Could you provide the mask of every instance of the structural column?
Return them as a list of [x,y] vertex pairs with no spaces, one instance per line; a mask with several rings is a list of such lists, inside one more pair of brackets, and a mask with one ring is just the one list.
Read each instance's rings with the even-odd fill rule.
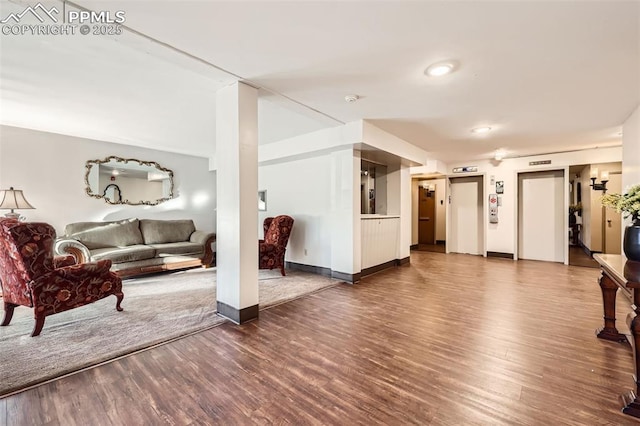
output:
[[354,283],[360,280],[361,266],[361,252],[360,185],[360,153],[350,148],[331,153],[331,266],[333,277],[348,282]]
[[258,153],[257,89],[242,83],[238,82],[218,90],[216,101],[217,219],[217,306],[218,314],[228,318],[234,322],[240,324],[258,317],[258,233],[257,229]]
[[411,178],[409,166],[400,164],[392,168],[388,167],[387,184],[387,215],[400,215],[400,225],[396,258],[401,264],[408,263],[410,258],[411,234],[411,222],[412,218],[411,207]]

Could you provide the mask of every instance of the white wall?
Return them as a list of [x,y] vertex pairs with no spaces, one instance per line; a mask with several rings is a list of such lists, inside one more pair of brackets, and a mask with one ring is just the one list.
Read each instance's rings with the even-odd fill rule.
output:
[[258,190],[267,190],[267,211],[259,211],[259,223],[258,230],[260,238],[264,238],[262,224],[265,218],[285,214],[291,216],[295,219],[285,259],[289,261],[302,264],[331,268],[331,222],[330,218],[331,206],[331,154],[325,154],[316,157],[263,166],[258,168]]
[[411,240],[411,194],[409,168],[399,164],[401,160],[426,161],[426,152],[366,122],[358,121],[341,126],[259,146],[259,189],[267,191],[267,212],[260,212],[258,227],[261,236],[264,217],[288,213],[295,221],[286,257],[286,261],[327,268],[339,273],[352,274],[361,272],[361,201],[360,196],[361,174],[361,154],[359,148],[373,148],[389,154],[397,163],[394,171],[387,170],[386,184],[376,181],[376,190],[382,198],[386,187],[387,193],[386,213],[400,215],[401,219],[398,253],[402,258],[409,256]]
[[[622,166],[623,170],[622,179],[622,183],[623,191],[630,186],[636,184],[640,184],[640,106],[638,106],[628,119],[623,123],[623,153]],[[631,223],[628,218],[626,224]],[[624,225],[623,230],[624,233]]]
[[358,273],[361,269],[360,230],[360,155],[352,149],[344,149],[307,158],[259,166],[258,174],[259,190],[267,190],[267,210],[259,212],[259,236],[263,236],[262,224],[265,218],[285,214],[294,218],[294,224],[285,257],[286,261],[330,269],[335,272],[350,274]]
[[[622,147],[614,147],[545,155],[506,159],[500,162],[492,160],[477,161],[472,164],[466,163],[450,164],[449,168],[472,165],[478,167],[478,173],[486,172],[487,176],[485,182],[487,194],[496,193],[495,186],[490,183],[492,177],[497,181],[504,181],[504,192],[502,196],[502,204],[499,208],[499,224],[488,224],[487,239],[487,251],[507,253],[515,253],[515,244],[517,231],[515,186],[517,182],[516,177],[517,172],[556,169],[562,169],[566,166],[584,164],[614,162],[622,160]],[[529,166],[530,161],[552,160],[551,165]],[[463,176],[463,173],[450,176]]]
[[[193,219],[197,229],[216,231],[216,212],[215,173],[208,172],[208,159],[74,137],[7,126],[0,126],[0,188],[14,187],[23,190],[27,200],[37,209],[18,211],[30,221],[44,221],[54,226],[59,235],[63,233],[65,225],[72,222],[117,220],[131,217],[169,219]],[[156,206],[108,205],[105,201],[86,196],[84,179],[86,161],[105,158],[112,155],[149,161],[155,161],[174,172],[174,199]]]

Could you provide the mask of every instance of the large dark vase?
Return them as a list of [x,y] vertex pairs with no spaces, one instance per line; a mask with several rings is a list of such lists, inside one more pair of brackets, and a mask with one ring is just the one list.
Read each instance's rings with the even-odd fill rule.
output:
[[623,248],[625,254],[628,260],[631,260],[640,262],[640,219],[635,221],[634,221],[632,225],[626,227],[624,235]]

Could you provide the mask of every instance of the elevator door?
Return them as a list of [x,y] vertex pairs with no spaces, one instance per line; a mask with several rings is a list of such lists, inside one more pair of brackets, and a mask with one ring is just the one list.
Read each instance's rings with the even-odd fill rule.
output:
[[483,179],[481,175],[476,177],[454,178],[450,178],[450,216],[449,235],[447,239],[447,243],[451,252],[479,255],[483,255],[484,245],[483,206]]
[[435,191],[431,191],[427,188],[419,187],[419,244],[427,244],[431,245],[435,244],[435,212],[436,208],[435,195]]
[[564,205],[564,174],[563,170],[524,173],[518,174],[518,258],[523,259],[563,262],[565,255],[565,235],[568,231],[565,225],[565,219],[567,215]]

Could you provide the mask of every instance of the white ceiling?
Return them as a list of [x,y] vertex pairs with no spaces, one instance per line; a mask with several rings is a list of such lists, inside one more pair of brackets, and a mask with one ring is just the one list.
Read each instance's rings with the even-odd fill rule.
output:
[[[77,0],[80,5],[97,10],[125,10],[128,26],[145,35],[194,56],[190,57],[134,33],[111,37],[47,37],[0,36],[0,119],[1,123],[207,156],[215,150],[215,89],[241,78],[260,88],[260,143],[264,143],[363,118],[432,153],[433,157],[446,162],[490,157],[500,147],[510,156],[619,145],[621,124],[640,102],[640,1],[552,2],[548,1],[302,2],[113,1]],[[422,73],[430,63],[447,59],[459,62],[456,73],[438,79],[428,78]],[[485,137],[473,135],[469,129],[484,124],[495,129]],[[347,104],[343,96],[354,93],[362,97],[357,103]],[[24,6],[3,2],[2,17],[7,5],[19,12]]]

